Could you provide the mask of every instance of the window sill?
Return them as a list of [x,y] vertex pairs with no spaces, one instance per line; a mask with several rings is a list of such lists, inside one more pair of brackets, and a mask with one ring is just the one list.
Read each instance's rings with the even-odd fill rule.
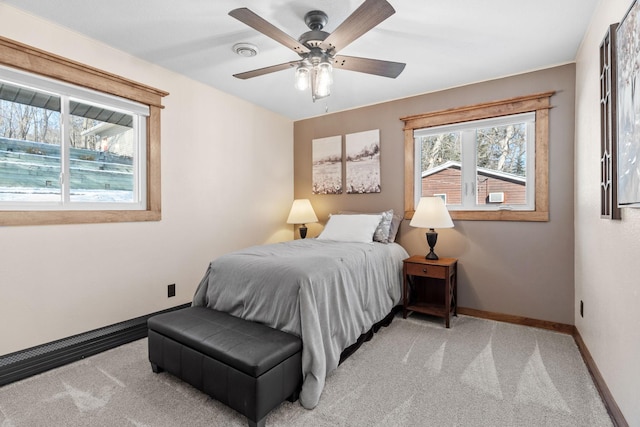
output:
[[107,211],[10,211],[0,212],[0,225],[4,226],[27,225],[81,224],[98,223],[134,222],[143,221],[161,221],[161,213],[159,209],[157,210],[133,211],[123,211],[119,210]]
[[[534,222],[549,222],[549,212],[545,211],[449,211],[452,220],[466,220],[489,221],[511,221]],[[405,214],[404,219],[410,220],[413,217],[414,211],[407,211]]]

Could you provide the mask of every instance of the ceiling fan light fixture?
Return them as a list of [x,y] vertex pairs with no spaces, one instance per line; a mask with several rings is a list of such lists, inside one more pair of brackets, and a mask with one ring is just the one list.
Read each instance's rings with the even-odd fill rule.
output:
[[302,91],[306,90],[309,86],[310,74],[310,70],[306,65],[302,64],[296,69],[295,78],[295,85],[296,89]]
[[330,63],[323,61],[317,65],[316,69],[315,78],[315,83],[314,87],[313,96],[314,100],[326,97],[330,95],[330,88],[333,81],[332,76],[332,67]]
[[326,84],[330,85],[333,83],[332,72],[332,65],[328,62],[325,61],[318,64],[318,78],[324,80],[322,81],[327,83]]

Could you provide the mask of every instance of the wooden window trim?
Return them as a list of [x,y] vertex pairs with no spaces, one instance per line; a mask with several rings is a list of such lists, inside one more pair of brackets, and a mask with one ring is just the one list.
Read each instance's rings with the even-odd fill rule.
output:
[[147,139],[146,143],[147,153],[147,210],[61,210],[43,211],[37,210],[15,211],[0,211],[0,225],[37,225],[152,221],[161,221],[161,179],[160,166],[161,128],[160,113],[162,108],[161,99],[169,93],[41,50],[0,36],[0,64],[17,69],[81,86],[101,92],[114,95],[144,104],[149,106],[150,112],[147,122]]
[[549,134],[549,120],[550,98],[556,92],[552,91],[502,100],[404,117],[400,119],[405,123],[404,129],[405,185],[404,191],[405,197],[405,219],[411,219],[414,213],[415,205],[415,153],[414,130],[490,118],[528,112],[535,112],[536,116],[535,157],[535,211],[481,211],[477,210],[461,211],[450,211],[451,219],[458,220],[526,221],[549,221],[548,174]]

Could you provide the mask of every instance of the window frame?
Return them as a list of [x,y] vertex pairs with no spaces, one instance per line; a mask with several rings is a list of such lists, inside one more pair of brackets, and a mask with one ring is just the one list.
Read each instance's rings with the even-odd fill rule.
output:
[[[149,114],[148,106],[110,95],[36,75],[0,65],[0,82],[4,82],[16,88],[22,87],[39,94],[53,96],[58,100],[60,106],[59,115],[60,159],[59,163],[61,183],[56,201],[0,201],[0,210],[12,211],[61,210],[144,210],[146,206],[146,168],[146,124]],[[77,189],[71,184],[72,176],[70,154],[71,150],[68,124],[73,115],[70,111],[72,102],[79,104],[126,114],[132,118],[131,130],[134,135],[133,177],[133,200],[124,202],[112,201],[98,201],[75,200],[71,193]]]
[[404,191],[405,219],[411,219],[415,211],[415,170],[416,166],[415,155],[415,142],[414,131],[421,129],[433,127],[493,118],[521,113],[535,112],[535,209],[529,211],[507,210],[451,210],[450,214],[453,220],[525,221],[549,221],[548,173],[549,137],[549,111],[551,107],[550,100],[555,91],[546,92],[479,104],[415,115],[401,118],[404,123],[404,132],[405,182]]
[[86,210],[0,210],[0,225],[39,225],[155,221],[161,220],[160,125],[160,113],[163,107],[160,100],[169,93],[83,64],[0,36],[0,65],[46,77],[141,103],[150,107],[146,128],[146,209]]
[[[415,177],[414,176],[415,187],[414,194],[416,207],[422,192],[423,180],[425,172],[421,170],[422,158],[416,154],[422,152],[422,145],[421,138],[443,134],[456,133],[460,134],[460,158],[461,182],[460,193],[461,203],[446,205],[449,211],[465,210],[490,211],[498,210],[531,211],[535,205],[535,173],[530,171],[535,171],[535,113],[531,112],[526,112],[485,119],[467,121],[458,123],[418,129],[414,129]],[[493,205],[489,203],[479,204],[477,200],[478,187],[477,182],[480,167],[477,164],[477,143],[476,136],[477,130],[522,123],[527,127],[526,138],[526,153],[534,153],[534,156],[527,156],[526,165],[527,172],[525,176],[526,181],[525,196],[526,202],[522,204],[507,204]],[[473,185],[470,194],[466,191],[468,183]]]

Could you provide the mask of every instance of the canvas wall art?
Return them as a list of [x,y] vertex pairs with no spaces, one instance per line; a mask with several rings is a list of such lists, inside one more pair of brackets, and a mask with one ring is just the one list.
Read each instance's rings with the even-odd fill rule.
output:
[[618,104],[617,117],[618,125],[617,129],[618,181],[618,207],[640,207],[640,36],[640,23],[639,19],[640,7],[638,0],[635,0],[617,29],[617,88]]
[[331,137],[321,138],[312,140],[312,160],[313,164],[312,171],[312,194],[340,194],[343,192],[342,185],[342,136],[333,136]]
[[346,188],[348,194],[378,193],[381,191],[380,178],[380,135],[379,128],[375,130],[365,131],[346,135]]

